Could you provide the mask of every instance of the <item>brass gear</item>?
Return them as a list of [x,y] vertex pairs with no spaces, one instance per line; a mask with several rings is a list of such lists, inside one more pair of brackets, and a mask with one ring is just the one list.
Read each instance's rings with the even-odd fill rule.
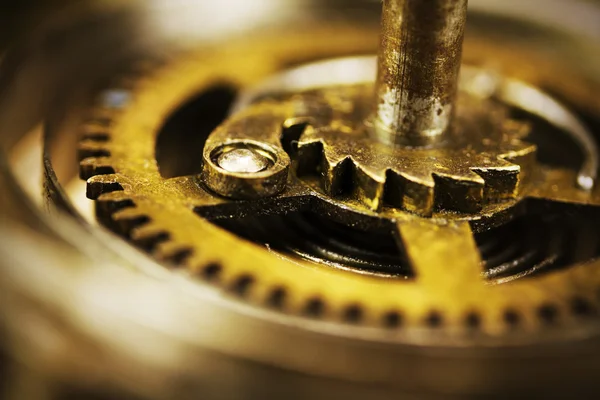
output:
[[[261,212],[276,203],[282,212],[311,209],[331,218],[339,210],[339,203],[330,201],[307,185],[295,180],[281,196],[260,201],[233,201],[218,197],[205,189],[198,175],[167,179],[161,176],[155,156],[157,134],[167,118],[188,99],[208,88],[215,80],[230,79],[244,86],[257,82],[270,71],[249,69],[240,74],[239,61],[248,59],[249,53],[213,54],[210,64],[204,57],[183,57],[140,77],[130,86],[112,88],[111,93],[127,93],[126,102],[98,104],[84,127],[81,148],[81,176],[88,180],[88,196],[96,200],[99,219],[168,265],[183,268],[190,275],[242,297],[245,301],[274,308],[289,314],[377,328],[389,328],[392,340],[437,344],[454,344],[473,339],[473,327],[484,342],[506,335],[503,341],[516,342],[542,341],[554,332],[542,329],[549,322],[563,324],[563,331],[575,333],[574,317],[586,316],[598,306],[597,291],[600,286],[600,271],[598,261],[543,275],[517,280],[508,285],[498,285],[486,280],[472,226],[478,231],[477,219],[455,216],[447,220],[435,215],[430,220],[396,210],[387,214],[398,241],[414,271],[414,278],[392,279],[333,268],[300,259],[291,259],[266,251],[264,247],[243,240],[210,222],[217,216],[241,217]],[[544,167],[525,195],[530,208],[556,202],[577,209],[600,205],[600,191],[584,192],[574,187],[575,173]],[[372,210],[360,210],[355,220],[374,215]],[[521,274],[534,273],[539,265]],[[589,319],[590,326],[595,326],[596,319]],[[513,335],[515,324],[521,328]],[[517,203],[525,204],[525,197]]]
[[363,123],[367,119],[374,89],[371,83],[362,85],[329,87],[261,100],[233,117],[217,130],[209,139],[208,154],[214,149],[213,142],[249,139],[269,143],[280,150],[281,125],[291,128],[297,126],[304,131],[297,139],[297,170],[299,175],[314,174],[320,178],[326,196],[335,197],[352,192],[371,210],[380,211],[385,205],[394,207],[430,217],[435,209],[471,213],[481,211],[485,206],[517,198],[535,163],[535,146],[523,141],[527,132],[527,125],[508,118],[507,111],[500,104],[478,98],[466,92],[461,93],[459,110],[470,111],[458,115],[457,127],[446,143],[425,147],[392,147],[373,141]]

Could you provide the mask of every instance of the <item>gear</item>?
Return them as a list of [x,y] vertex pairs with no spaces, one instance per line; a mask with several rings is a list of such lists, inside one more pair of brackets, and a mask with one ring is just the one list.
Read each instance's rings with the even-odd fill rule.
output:
[[[528,127],[505,117],[506,112],[499,105],[475,99],[463,93],[459,102],[459,110],[469,110],[469,115],[458,115],[457,127],[445,143],[427,147],[391,147],[374,141],[362,123],[368,116],[368,109],[361,109],[360,105],[369,104],[373,91],[371,84],[357,87],[330,88],[307,95],[307,103],[317,103],[321,111],[331,109],[331,120],[309,124],[298,143],[298,163],[300,173],[317,172],[327,195],[332,196],[353,192],[371,209],[378,211],[386,204],[429,217],[435,209],[471,213],[480,211],[484,205],[516,198],[519,188],[535,163],[535,146],[522,141]],[[301,101],[297,94],[293,100],[296,109],[309,109],[298,105]],[[316,101],[315,95],[323,99]]]
[[[246,301],[275,308],[285,313],[380,328],[427,328],[419,338],[410,334],[411,330],[394,330],[396,339],[407,342],[435,340],[435,345],[473,339],[473,328],[479,332],[482,340],[494,340],[499,335],[512,333],[516,325],[523,328],[510,340],[527,341],[526,331],[536,331],[535,342],[543,341],[542,333],[552,336],[551,332],[539,330],[549,322],[569,321],[576,309],[593,310],[597,305],[596,293],[600,283],[599,269],[590,264],[546,275],[539,272],[564,265],[561,246],[532,253],[516,251],[514,260],[498,254],[484,232],[473,237],[472,228],[478,225],[466,219],[426,219],[401,211],[378,214],[368,210],[363,213],[329,199],[312,186],[292,178],[284,192],[277,196],[251,201],[234,201],[219,197],[204,188],[199,175],[170,178],[161,177],[155,154],[158,133],[167,118],[188,99],[208,88],[208,82],[227,76],[251,83],[259,74],[242,76],[237,65],[247,55],[239,53],[240,60],[217,61],[228,54],[213,56],[218,69],[207,68],[203,60],[192,57],[175,61],[151,74],[142,76],[132,88],[126,88],[131,99],[117,108],[101,104],[84,127],[84,139],[81,146],[82,176],[88,180],[88,196],[96,200],[99,219],[168,265],[185,268],[192,276],[242,297]],[[275,254],[266,247],[243,241],[207,220],[219,221],[275,212],[292,215],[318,214],[324,220],[342,214],[354,229],[364,225],[364,219],[377,219],[381,227],[387,228],[405,262],[395,275],[387,270],[385,279],[371,272],[336,268],[335,263],[315,263],[315,254],[297,257]],[[573,189],[574,174],[544,168],[541,174],[554,176],[549,187],[543,178],[532,180],[530,188],[511,204],[536,204],[534,198],[552,199],[555,188],[564,187],[562,202],[600,206],[600,195],[597,191],[585,194]],[[233,117],[213,134],[207,143],[208,149],[227,128],[256,112],[251,108]],[[527,236],[532,240],[563,233],[535,230]],[[258,135],[266,132],[252,129],[239,133],[240,137],[253,132]],[[257,107],[263,110],[273,104],[266,101]],[[304,131],[304,143],[312,134]],[[319,254],[331,254],[330,248]],[[99,122],[103,133],[98,135]],[[498,285],[513,280],[510,285]],[[483,217],[470,217],[475,221]]]

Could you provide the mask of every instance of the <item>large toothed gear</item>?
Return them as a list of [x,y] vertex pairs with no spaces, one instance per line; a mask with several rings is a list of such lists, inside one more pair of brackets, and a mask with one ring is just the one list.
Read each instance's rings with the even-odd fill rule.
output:
[[[538,333],[548,321],[561,318],[560,310],[569,310],[575,300],[587,309],[596,305],[592,300],[599,277],[585,273],[585,267],[566,270],[559,275],[539,275],[539,271],[555,267],[561,256],[560,250],[545,251],[545,245],[530,253],[518,247],[509,255],[500,252],[495,236],[483,231],[517,215],[526,198],[547,198],[557,186],[570,196],[556,200],[578,204],[573,208],[599,203],[598,191],[577,197],[573,175],[543,168],[544,180],[533,174],[531,184],[505,207],[471,215],[434,213],[433,218],[424,218],[400,210],[366,211],[350,201],[329,199],[308,176],[297,179],[295,174],[302,165],[292,165],[291,159],[306,165],[310,138],[325,137],[332,127],[353,138],[353,117],[361,108],[339,100],[365,93],[367,87],[308,92],[293,96],[272,95],[231,116],[209,136],[204,148],[205,162],[224,143],[258,143],[272,150],[278,161],[290,163],[290,178],[281,194],[258,199],[237,200],[219,196],[207,188],[204,174],[168,178],[161,175],[156,157],[157,136],[166,119],[196,91],[208,90],[202,59],[190,58],[169,65],[141,78],[131,90],[128,104],[101,104],[89,113],[90,119],[84,124],[80,149],[82,178],[87,179],[88,196],[96,201],[97,217],[101,222],[166,265],[183,270],[193,278],[236,295],[248,303],[267,307],[291,315],[397,331],[399,327],[423,329],[435,335],[440,332],[450,340],[465,339],[476,329],[492,338],[511,334],[517,324]],[[338,247],[320,247],[319,236],[336,229],[334,219],[342,218],[354,227],[382,224],[393,230],[393,254],[375,254],[375,263],[358,265],[362,254],[354,258],[351,243],[338,242],[349,253],[339,258]],[[266,240],[268,251],[214,225],[234,223],[250,216],[273,218],[267,230],[274,236]],[[534,148],[519,140],[525,131],[505,125],[492,139],[505,139],[504,151],[493,154],[497,157],[522,154],[526,160]],[[570,229],[542,223],[525,223],[517,240],[556,241]],[[302,258],[305,244],[332,257],[334,268],[322,267],[311,261],[315,253]],[[282,244],[294,249],[298,259],[273,254]],[[310,211],[324,220],[312,228],[304,213]],[[294,242],[295,229],[306,229],[307,243]],[[490,161],[486,166],[516,169],[507,163]],[[262,224],[244,227],[261,237]],[[360,236],[362,246],[380,236]],[[499,240],[512,241],[512,237],[500,234]],[[476,179],[464,168],[465,179]],[[125,88],[117,88],[109,92],[118,93]],[[438,344],[441,336],[431,336]],[[501,111],[494,117],[503,120]],[[515,280],[512,285],[499,285]],[[228,73],[236,73],[234,66]]]

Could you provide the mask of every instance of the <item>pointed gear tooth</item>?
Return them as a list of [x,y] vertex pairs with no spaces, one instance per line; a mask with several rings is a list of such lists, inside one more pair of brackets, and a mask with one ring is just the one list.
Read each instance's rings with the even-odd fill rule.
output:
[[506,162],[520,167],[517,179],[518,180],[516,194],[520,193],[522,188],[531,180],[537,160],[537,146],[531,143],[518,141],[510,144],[515,147],[510,152],[502,154],[500,158]]
[[298,143],[297,166],[296,168],[298,176],[303,176],[317,174],[319,166],[323,165],[324,153],[323,141],[317,140],[310,140],[308,141],[301,141]]
[[112,167],[110,158],[106,157],[95,157],[83,159],[80,163],[80,179],[87,180],[94,176],[101,175],[106,175],[115,174],[115,169]]
[[[484,186],[486,183],[485,178],[480,175],[474,171],[477,168],[470,168],[469,170],[460,175],[456,175],[448,174],[448,176],[460,183],[461,182],[469,182],[473,184]],[[500,171],[506,167],[491,167],[487,168],[483,168],[489,170],[494,169]],[[444,176],[446,174],[440,174]]]
[[322,172],[321,174],[323,186],[326,193],[334,197],[339,196],[347,192],[352,181],[353,169],[354,165],[350,158],[346,158],[336,163],[331,163],[327,157],[323,157],[322,162]]
[[484,198],[486,199],[501,200],[512,199],[517,196],[521,170],[520,166],[512,163],[505,162],[504,166],[491,167],[487,168],[472,168],[472,171],[481,177],[485,181],[484,192]]
[[359,199],[373,211],[378,211],[382,208],[384,201],[385,188],[386,182],[385,178],[380,178],[375,176],[371,173],[360,167],[353,164],[355,185],[354,191],[358,194]]
[[89,199],[94,200],[98,199],[101,195],[112,192],[118,191],[122,191],[123,189],[118,176],[114,174],[108,175],[97,175],[92,177],[87,180],[87,189],[86,194]]
[[290,155],[296,155],[298,152],[298,146],[303,135],[313,127],[311,127],[312,119],[310,118],[290,118],[285,121],[282,126],[281,139],[281,144],[284,150]]
[[386,175],[385,196],[386,202],[395,207],[423,216],[431,216],[434,209],[434,187],[433,183],[413,180],[406,176],[393,170],[389,170]]
[[474,213],[479,211],[483,208],[485,180],[477,175],[477,179],[467,179],[451,175],[436,173],[433,175],[435,182],[435,207],[441,209],[450,210],[467,213]]
[[79,143],[78,153],[78,157],[80,161],[89,158],[109,157],[111,155],[110,150],[104,142],[100,142],[87,139],[89,140],[84,140]]

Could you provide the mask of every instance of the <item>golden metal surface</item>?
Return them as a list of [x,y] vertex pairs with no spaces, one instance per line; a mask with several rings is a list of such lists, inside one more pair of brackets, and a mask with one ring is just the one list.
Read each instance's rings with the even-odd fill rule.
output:
[[[204,148],[204,167],[202,179],[215,193],[232,199],[252,199],[277,195],[285,189],[288,177],[290,161],[288,155],[280,148],[273,147],[261,142],[246,139],[237,141],[233,138],[219,143],[214,146],[209,145]],[[264,166],[251,170],[235,171],[233,166],[228,169],[222,165],[223,161],[223,154],[234,152],[240,149],[244,149],[255,154],[264,159]],[[260,124],[258,128],[265,131],[269,129],[268,124]],[[251,126],[245,127],[247,131],[251,130]]]
[[481,211],[485,205],[518,198],[519,181],[523,187],[524,177],[530,175],[535,161],[535,146],[521,141],[528,132],[520,123],[506,119],[506,111],[499,104],[475,98],[467,93],[463,93],[461,104],[465,112],[457,116],[456,134],[448,135],[446,142],[434,147],[392,147],[372,141],[368,129],[363,122],[368,115],[373,85],[360,85],[329,88],[290,95],[290,99],[278,99],[262,101],[237,115],[218,129],[209,139],[205,156],[205,166],[210,166],[210,155],[215,147],[234,140],[260,141],[281,149],[282,135],[282,128],[304,130],[297,138],[297,169],[299,175],[315,174],[321,178],[324,191],[329,196],[353,195],[374,211],[380,211],[384,205],[396,207],[422,215],[431,215],[434,210],[458,211],[467,213]]
[[[88,180],[89,194],[98,200],[99,216],[139,245],[150,249],[158,259],[184,267],[194,276],[242,295],[247,302],[268,305],[278,298],[276,305],[290,314],[315,316],[344,322],[359,306],[360,324],[376,327],[385,326],[393,315],[402,315],[403,325],[418,327],[437,327],[438,316],[443,313],[443,332],[454,337],[463,337],[471,331],[464,318],[476,314],[480,332],[493,336],[509,334],[512,329],[504,315],[518,309],[519,322],[525,331],[536,332],[546,325],[538,316],[538,308],[551,304],[561,310],[568,308],[571,297],[593,298],[599,278],[593,263],[504,285],[490,285],[485,279],[467,222],[450,222],[442,215],[430,220],[398,212],[381,214],[397,223],[401,246],[406,250],[415,273],[415,280],[404,280],[370,277],[296,259],[283,258],[251,243],[246,242],[198,217],[193,210],[202,210],[203,215],[211,215],[209,209],[221,210],[236,210],[236,214],[267,212],[266,208],[283,207],[285,212],[312,204],[300,199],[308,197],[320,198],[310,187],[290,182],[288,190],[265,205],[263,212],[252,208],[252,202],[232,202],[217,198],[204,190],[197,176],[166,179],[161,177],[154,159],[156,134],[170,113],[187,98],[209,86],[216,76],[222,78],[229,74],[240,82],[252,82],[261,75],[250,70],[245,77],[239,72],[237,59],[216,53],[212,55],[217,69],[207,67],[202,58],[189,57],[172,63],[148,76],[143,76],[132,91],[132,103],[112,116],[108,139],[99,145],[110,157],[84,160],[84,166],[108,164],[112,169],[111,174],[98,174]],[[213,139],[220,140],[219,132],[231,132],[225,127],[246,122],[262,110],[275,110],[260,120],[272,129],[259,132],[263,142],[274,145],[278,138],[275,127],[289,115],[280,114],[268,102],[243,111],[217,130]],[[591,204],[599,204],[598,192],[572,190]],[[545,190],[545,180],[535,179],[530,190],[533,194]],[[573,186],[575,181],[562,181],[562,185]],[[249,56],[241,52],[236,54],[241,58]]]

